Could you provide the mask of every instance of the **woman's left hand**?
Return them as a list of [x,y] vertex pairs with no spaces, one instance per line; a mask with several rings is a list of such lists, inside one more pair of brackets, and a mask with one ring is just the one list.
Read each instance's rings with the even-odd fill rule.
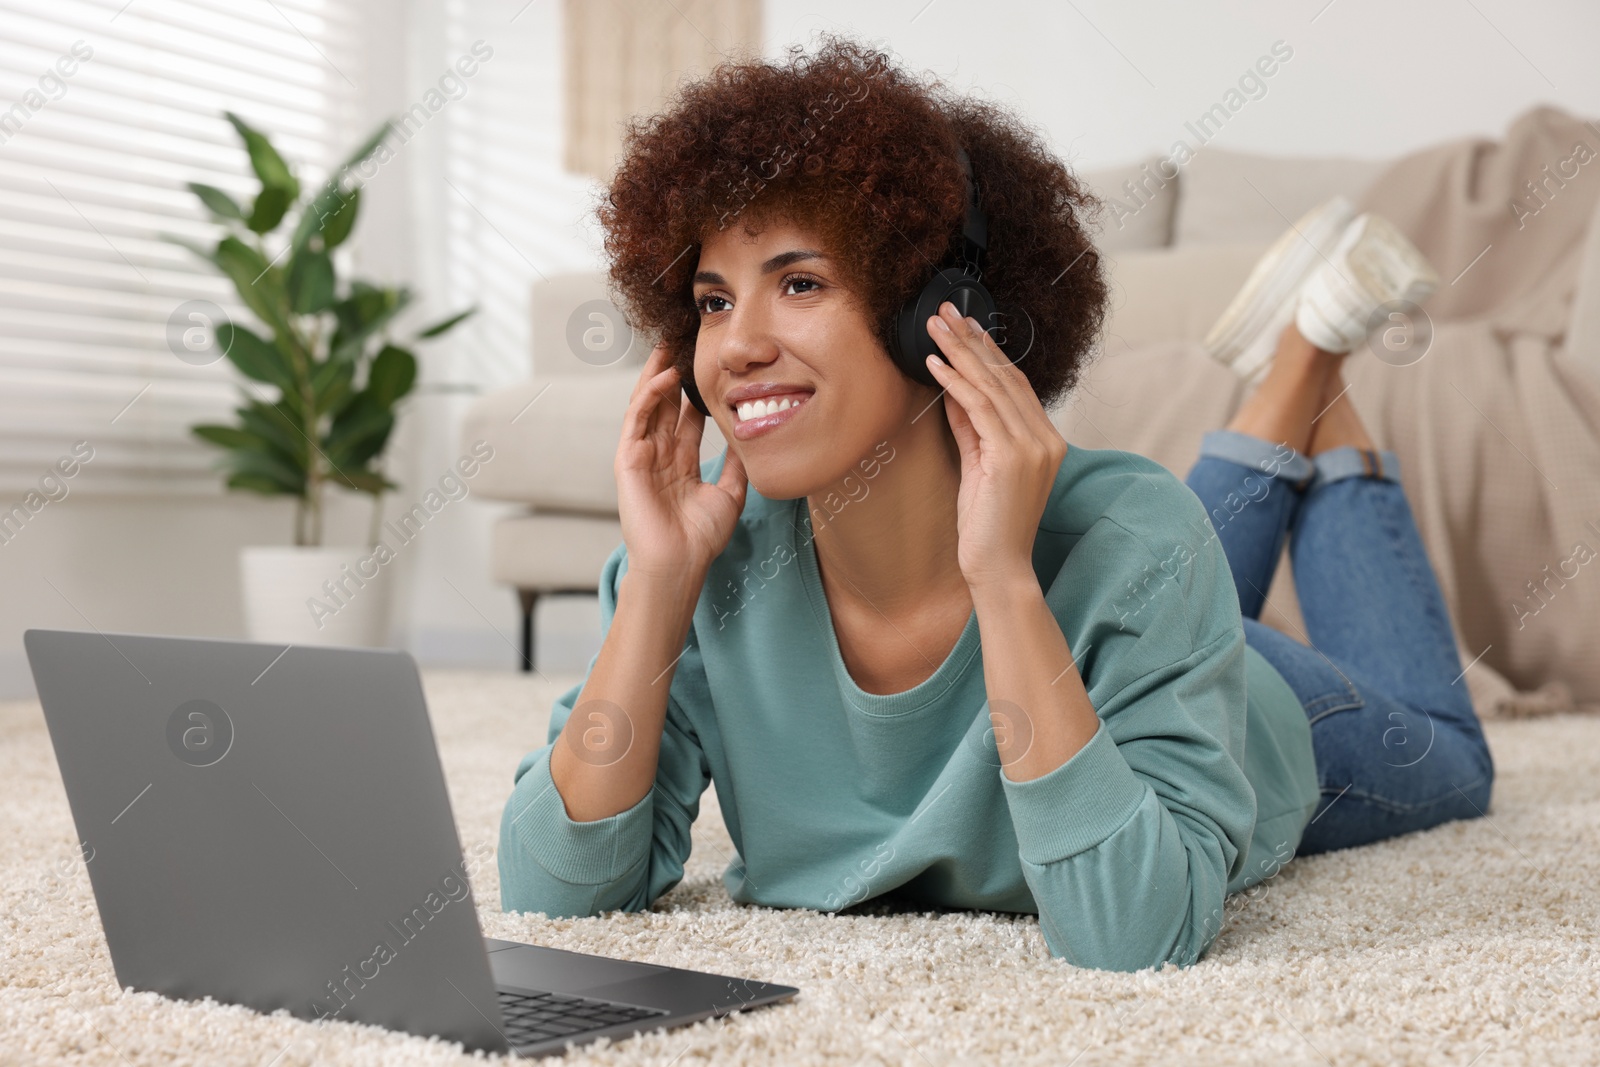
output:
[[944,390],[945,412],[961,453],[961,483],[957,499],[958,563],[970,588],[1014,580],[1020,575],[1033,575],[1032,554],[1039,521],[1069,446],[1050,419],[1027,378],[974,320],[963,318],[948,300],[928,322],[929,332],[943,351],[946,366],[930,355],[925,361]]

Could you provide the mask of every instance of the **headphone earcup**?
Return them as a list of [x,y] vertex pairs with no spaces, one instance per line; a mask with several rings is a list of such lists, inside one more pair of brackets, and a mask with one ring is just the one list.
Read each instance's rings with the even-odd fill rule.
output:
[[937,386],[937,381],[926,367],[926,355],[937,354],[943,358],[943,350],[927,331],[927,322],[947,299],[965,316],[975,319],[988,330],[998,326],[996,302],[982,283],[959,268],[943,269],[906,303],[896,318],[894,330],[895,347],[892,354],[899,369],[908,376],[924,385]]

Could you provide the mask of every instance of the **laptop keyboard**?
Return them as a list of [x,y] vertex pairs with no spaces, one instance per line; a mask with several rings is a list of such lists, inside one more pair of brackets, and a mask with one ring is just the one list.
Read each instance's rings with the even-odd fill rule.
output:
[[501,989],[497,992],[507,1038],[515,1044],[577,1034],[620,1023],[670,1014],[664,1010],[643,1008],[555,993],[528,994]]

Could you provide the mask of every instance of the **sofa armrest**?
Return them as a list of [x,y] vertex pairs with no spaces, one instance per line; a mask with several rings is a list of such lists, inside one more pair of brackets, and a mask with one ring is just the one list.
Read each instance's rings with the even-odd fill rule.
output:
[[[494,449],[494,461],[483,465],[473,490],[485,498],[530,503],[535,509],[615,518],[618,513],[614,466],[624,415],[638,375],[637,367],[621,371],[597,370],[590,374],[536,378],[491,392],[478,399],[465,414],[461,433],[465,448],[482,439]],[[726,445],[714,422],[707,420],[701,443],[701,460],[720,454]]]
[[560,376],[531,379],[484,395],[469,408],[462,423],[463,442],[486,441],[494,450],[494,461],[484,465],[473,490],[485,498],[524,502],[543,507],[614,516],[618,511],[612,467],[623,415],[633,382],[631,374],[597,373],[587,376]]

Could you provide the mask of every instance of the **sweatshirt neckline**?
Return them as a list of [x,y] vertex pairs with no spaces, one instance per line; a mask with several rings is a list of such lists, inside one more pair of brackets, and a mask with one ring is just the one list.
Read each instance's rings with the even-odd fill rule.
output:
[[966,672],[980,648],[977,614],[974,608],[955,646],[929,678],[910,689],[890,694],[877,694],[864,691],[851,676],[843,659],[823,585],[814,545],[810,516],[803,495],[792,502],[794,513],[790,524],[793,540],[792,545],[808,600],[829,648],[831,661],[838,684],[848,703],[865,715],[887,717],[907,714],[933,704],[949,693]]

